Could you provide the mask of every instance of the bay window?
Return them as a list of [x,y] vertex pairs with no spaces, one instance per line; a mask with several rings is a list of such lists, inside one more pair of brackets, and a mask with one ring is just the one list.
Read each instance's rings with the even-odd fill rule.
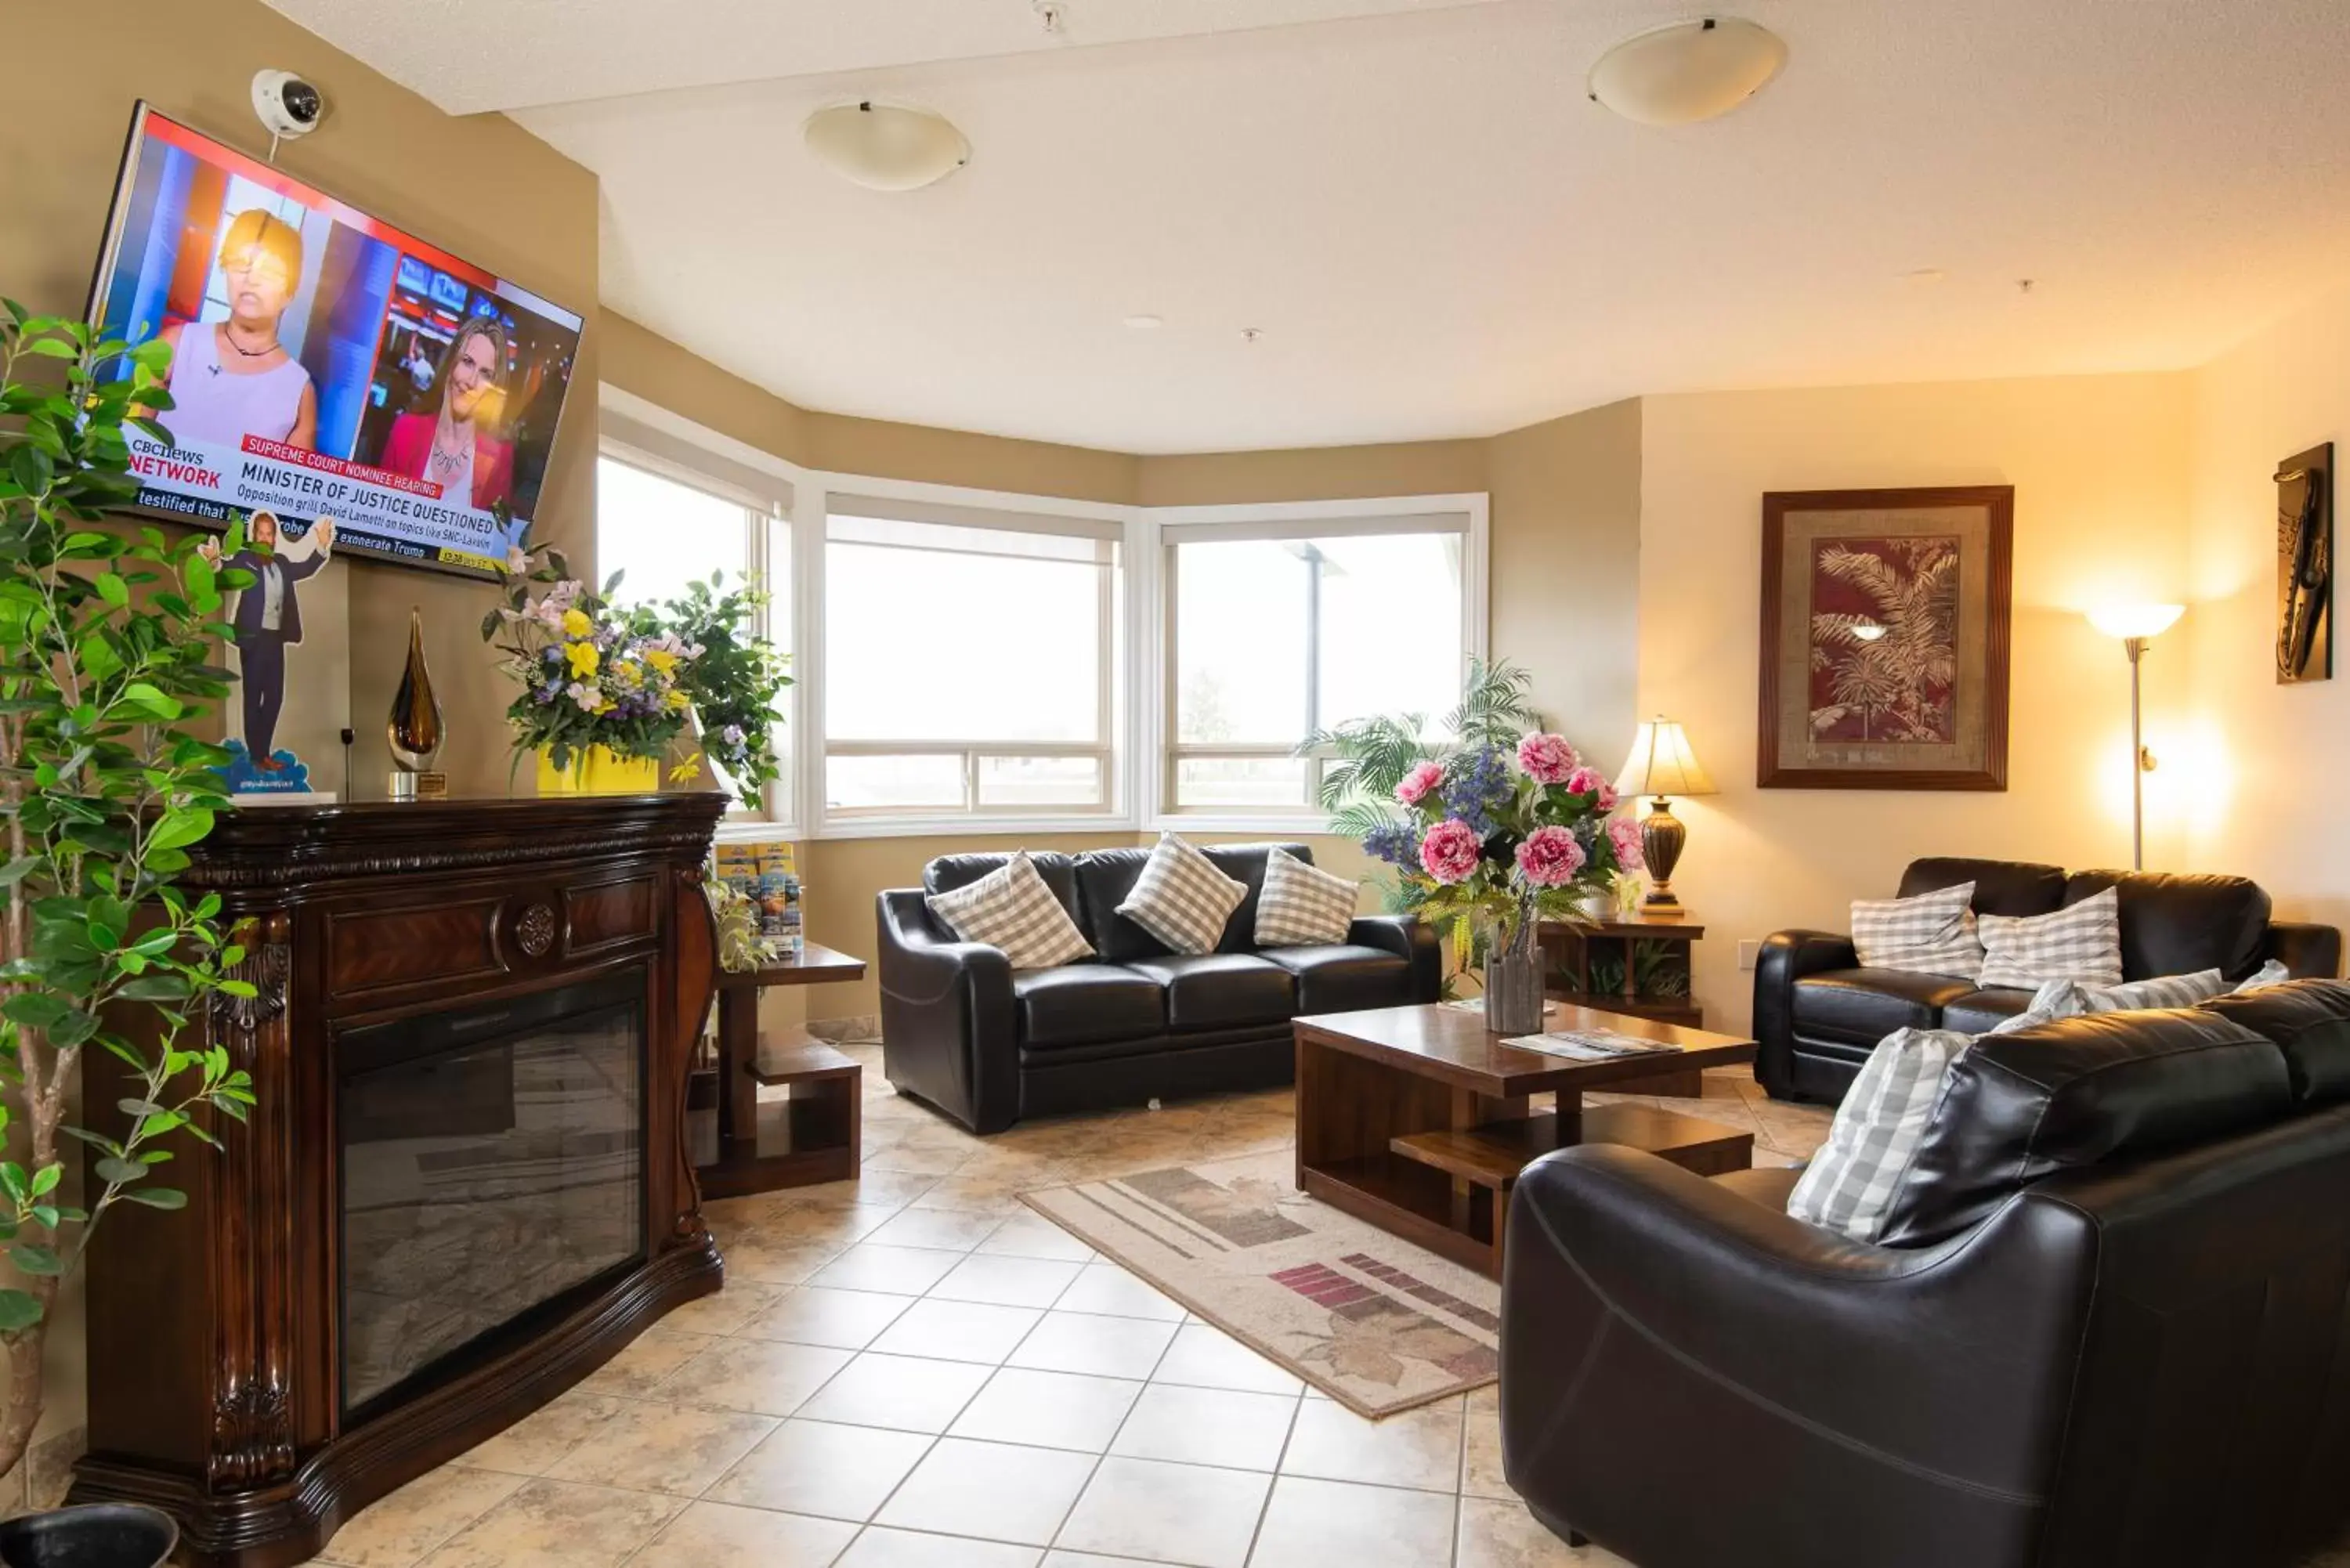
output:
[[827,817],[847,818],[1110,814],[1114,808],[1121,670],[1121,523],[1004,513],[837,493],[827,496],[823,566],[823,787]]

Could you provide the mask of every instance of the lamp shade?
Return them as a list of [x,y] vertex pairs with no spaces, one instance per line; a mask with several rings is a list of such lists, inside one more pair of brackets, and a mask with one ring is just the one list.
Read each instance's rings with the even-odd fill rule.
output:
[[2178,604],[2150,604],[2112,606],[2088,611],[2088,618],[2095,628],[2104,634],[2119,639],[2150,639],[2169,628],[2184,613],[2185,607]]
[[1718,793],[1714,784],[1696,757],[1680,723],[1660,716],[1639,725],[1628,758],[1614,784],[1620,796],[1686,796]]

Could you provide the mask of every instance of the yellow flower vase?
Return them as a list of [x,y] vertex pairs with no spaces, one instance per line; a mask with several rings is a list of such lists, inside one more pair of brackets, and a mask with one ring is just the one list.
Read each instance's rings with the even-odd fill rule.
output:
[[536,752],[537,787],[539,795],[622,794],[659,793],[660,786],[660,758],[623,758],[607,748],[599,746],[575,751],[570,769],[559,770],[554,765],[549,750],[543,748]]

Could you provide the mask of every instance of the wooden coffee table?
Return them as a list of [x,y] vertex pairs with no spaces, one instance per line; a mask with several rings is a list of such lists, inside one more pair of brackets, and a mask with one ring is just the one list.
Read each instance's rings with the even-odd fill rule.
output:
[[[1509,1193],[1523,1168],[1540,1154],[1580,1143],[1611,1143],[1643,1148],[1706,1176],[1745,1168],[1752,1159],[1752,1134],[1641,1105],[1582,1106],[1583,1092],[1657,1076],[1657,1057],[1584,1063],[1508,1047],[1485,1029],[1482,1013],[1433,1004],[1299,1017],[1294,1023],[1296,1060],[1296,1184],[1301,1190],[1466,1266],[1500,1277]],[[1757,1047],[1752,1041],[1570,1004],[1544,1019],[1549,1030],[1608,1029],[1680,1045],[1672,1066],[1687,1071],[1752,1062]],[[1556,1110],[1535,1111],[1529,1096],[1555,1092]]]

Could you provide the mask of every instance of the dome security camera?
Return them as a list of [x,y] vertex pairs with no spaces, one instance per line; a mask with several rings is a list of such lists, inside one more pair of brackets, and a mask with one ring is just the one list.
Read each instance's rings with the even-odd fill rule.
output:
[[287,71],[265,68],[255,75],[252,84],[252,102],[255,114],[274,140],[300,138],[317,127],[327,109],[322,96],[315,86]]

